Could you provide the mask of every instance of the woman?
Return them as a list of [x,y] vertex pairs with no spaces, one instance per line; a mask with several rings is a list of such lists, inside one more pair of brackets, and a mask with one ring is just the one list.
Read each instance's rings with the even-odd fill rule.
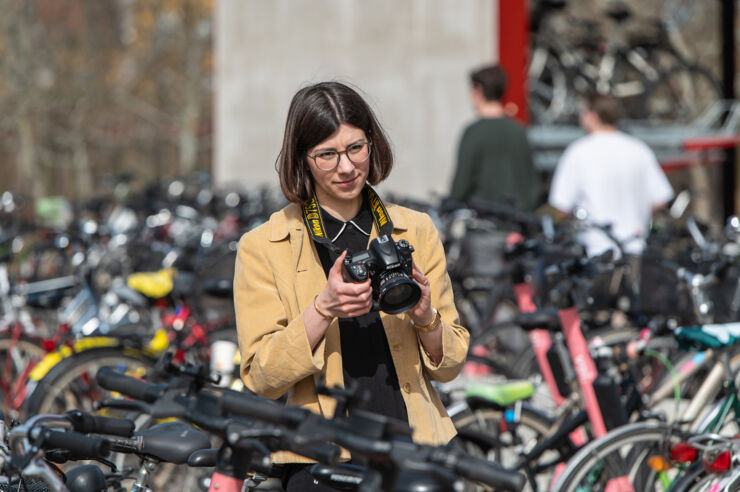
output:
[[[460,372],[467,352],[469,335],[459,322],[447,273],[443,248],[429,216],[398,206],[385,207],[371,188],[389,175],[393,162],[390,145],[370,108],[358,93],[339,82],[324,82],[301,89],[291,101],[282,148],[277,165],[282,191],[291,204],[273,215],[268,222],[244,235],[239,243],[234,288],[243,381],[249,389],[264,397],[277,398],[287,394],[287,402],[326,416],[334,414],[334,400],[315,391],[316,381],[322,376],[327,386],[342,386],[356,381],[373,395],[366,409],[409,422],[416,442],[438,445],[447,443],[456,432],[428,378],[449,382]],[[370,240],[387,233],[395,242],[405,238],[413,247],[413,279],[421,288],[421,299],[405,313],[393,315],[372,310],[372,287],[369,279],[361,283],[346,282],[341,268],[347,249],[355,253],[366,250]],[[316,490],[304,466],[290,466],[286,490]],[[274,454],[272,462],[298,464],[310,460],[287,452]]]

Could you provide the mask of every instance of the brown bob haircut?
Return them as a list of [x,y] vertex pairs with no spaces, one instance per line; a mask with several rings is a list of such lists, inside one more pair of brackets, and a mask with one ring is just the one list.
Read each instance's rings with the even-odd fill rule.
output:
[[340,82],[323,82],[300,89],[294,96],[289,108],[282,147],[276,165],[283,194],[290,202],[302,204],[311,198],[314,192],[312,178],[307,161],[307,151],[333,135],[342,123],[354,126],[364,131],[371,144],[370,167],[367,182],[373,186],[387,178],[393,166],[393,157],[389,141],[368,104],[355,90]]

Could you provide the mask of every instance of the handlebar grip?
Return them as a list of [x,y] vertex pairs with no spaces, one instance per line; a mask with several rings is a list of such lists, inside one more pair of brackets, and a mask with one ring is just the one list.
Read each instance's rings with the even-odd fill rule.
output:
[[461,455],[455,464],[452,471],[457,474],[475,481],[481,482],[499,490],[518,492],[522,490],[526,482],[526,477],[522,474],[512,470],[508,470],[493,463],[479,458],[467,455]]
[[302,409],[298,408],[285,407],[273,401],[234,391],[224,391],[220,400],[221,409],[223,412],[235,414],[261,421],[275,424],[293,426],[301,422],[305,414]]
[[103,388],[123,394],[134,399],[141,400],[149,403],[153,403],[160,396],[164,389],[161,385],[156,385],[128,376],[117,371],[110,367],[101,367],[98,371],[96,377],[97,383]]
[[104,439],[91,437],[74,431],[60,431],[44,428],[41,432],[42,447],[47,448],[55,448],[68,450],[76,456],[88,458],[104,458],[109,455],[110,445],[108,441]]
[[85,434],[92,433],[107,434],[125,437],[130,437],[133,433],[135,429],[135,424],[132,420],[121,418],[114,418],[98,416],[77,410],[70,410],[65,413],[72,424],[75,431]]
[[298,454],[325,464],[337,464],[341,453],[341,448],[334,444],[327,442],[309,446],[299,446],[293,445],[290,450]]

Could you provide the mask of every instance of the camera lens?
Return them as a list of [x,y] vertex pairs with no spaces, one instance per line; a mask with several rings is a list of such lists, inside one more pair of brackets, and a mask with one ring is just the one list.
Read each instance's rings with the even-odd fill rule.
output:
[[403,303],[407,300],[412,297],[412,287],[408,284],[401,284],[394,287],[387,291],[384,297],[385,302],[390,305],[398,305]]
[[419,300],[421,296],[421,288],[404,273],[400,271],[392,271],[381,275],[378,283],[379,291],[378,301],[380,310],[389,314],[396,314],[404,312],[413,307]]

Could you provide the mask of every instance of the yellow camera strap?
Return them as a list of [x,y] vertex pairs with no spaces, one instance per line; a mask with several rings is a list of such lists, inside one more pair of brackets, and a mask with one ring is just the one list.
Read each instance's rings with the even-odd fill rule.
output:
[[[321,208],[318,199],[315,195],[302,206],[304,221],[311,237],[317,243],[325,244],[333,253],[337,255],[341,254],[341,250],[333,244],[327,233],[322,215]],[[393,224],[385,206],[376,192],[367,184],[363,190],[366,200],[369,205],[375,226],[377,228],[379,236],[386,235],[391,237],[393,230]]]

